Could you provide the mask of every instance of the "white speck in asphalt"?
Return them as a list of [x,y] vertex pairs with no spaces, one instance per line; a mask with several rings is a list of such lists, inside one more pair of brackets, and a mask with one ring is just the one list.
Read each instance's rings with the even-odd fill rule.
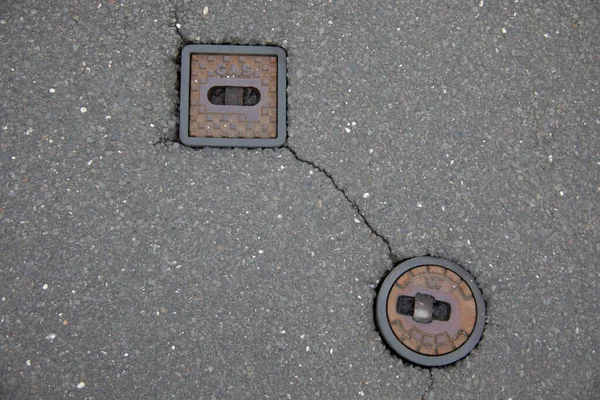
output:
[[284,334],[287,332],[285,330],[281,330],[280,333],[280,334]]
[[374,151],[374,149],[369,149],[369,153],[371,153],[371,155]]
[[85,113],[87,112],[87,108],[85,107],[81,107],[80,110],[81,113]]
[[505,27],[502,28],[502,33],[505,34],[507,33],[507,31]]
[[351,132],[350,128],[345,127],[344,130],[347,132],[345,133],[350,133]]
[[562,191],[559,192],[560,196],[564,196],[564,192]]
[[330,354],[333,354],[333,348],[330,349]]
[[364,193],[363,196],[365,199],[370,197],[370,194],[368,193]]
[[359,391],[359,395],[362,397],[366,396],[365,395],[363,391]]
[[54,340],[57,336],[57,334],[53,333],[50,334],[45,337],[46,340]]
[[33,128],[31,127],[29,127],[25,133],[27,135],[29,135],[33,132]]
[[44,284],[42,287],[43,290],[47,290],[48,288],[48,284]]
[[483,7],[484,3],[484,0],[480,0],[479,5],[479,7]]
[[282,219],[282,215],[277,215],[278,220],[279,219]]
[[305,334],[303,334],[299,336],[301,337],[299,338],[304,339],[305,338]]
[[93,160],[91,160],[87,162],[87,165],[90,166],[92,164]]
[[55,93],[56,92],[55,88],[50,88],[49,91],[51,93]]
[[27,360],[26,363],[27,366],[31,366],[31,361],[29,360]]
[[310,351],[310,346],[306,346],[306,352]]
[[181,29],[182,25],[178,23],[176,23],[176,27],[177,29]]
[[354,222],[358,224],[359,223],[361,222],[358,218],[354,218]]
[[262,250],[258,250],[258,254],[262,254],[265,252]]
[[357,123],[354,121],[350,124],[353,126],[356,126]]
[[553,161],[553,157],[554,156],[550,155],[548,157],[549,162],[552,162]]
[[203,10],[203,15],[207,15],[209,11],[208,6],[205,6]]
[[78,383],[77,386],[78,389],[82,389],[86,386],[85,382],[82,381]]
[[422,203],[417,203],[417,207],[420,208],[422,208]]
[[105,118],[105,120],[110,120],[112,117],[109,115],[108,114]]

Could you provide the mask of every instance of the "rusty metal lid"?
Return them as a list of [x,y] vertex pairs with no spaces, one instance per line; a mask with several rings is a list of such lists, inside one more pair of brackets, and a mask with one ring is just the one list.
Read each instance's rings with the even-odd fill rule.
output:
[[286,53],[282,48],[273,46],[203,45],[188,45],[183,48],[181,55],[180,120],[180,139],[183,144],[196,147],[210,146],[223,147],[275,147],[283,145],[286,139]]
[[416,364],[424,366],[441,366],[453,363],[467,355],[481,339],[485,323],[485,304],[482,293],[469,273],[457,264],[446,259],[430,257],[418,257],[403,262],[397,266],[386,276],[379,290],[376,303],[376,320],[378,328],[385,342],[401,357]]

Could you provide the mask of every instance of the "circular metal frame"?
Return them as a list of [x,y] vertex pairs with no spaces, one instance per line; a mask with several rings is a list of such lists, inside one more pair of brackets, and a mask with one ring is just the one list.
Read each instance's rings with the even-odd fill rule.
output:
[[[457,264],[447,259],[432,257],[417,257],[405,261],[396,266],[384,279],[379,290],[376,301],[376,324],[384,340],[390,348],[400,356],[408,361],[421,366],[430,367],[437,367],[451,364],[465,357],[477,344],[481,339],[485,325],[486,314],[484,298],[473,277],[463,268]],[[392,286],[401,275],[414,268],[427,265],[434,265],[449,269],[458,275],[470,288],[474,297],[477,309],[475,325],[471,334],[463,345],[451,352],[440,356],[431,356],[418,353],[408,348],[399,341],[391,329],[387,315],[387,301]]]

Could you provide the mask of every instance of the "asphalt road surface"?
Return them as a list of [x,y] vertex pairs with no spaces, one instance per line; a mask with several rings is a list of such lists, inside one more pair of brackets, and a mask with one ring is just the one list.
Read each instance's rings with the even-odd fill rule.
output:
[[[9,399],[112,398],[237,399],[592,399],[600,397],[600,238],[600,4],[596,1],[312,1],[174,1],[4,0],[0,5],[0,397]],[[288,142],[278,149],[191,149],[177,143],[179,51],[184,43],[270,44],[282,46],[288,53]],[[378,283],[397,261],[424,255],[445,256],[468,269],[482,288],[489,312],[483,339],[467,358],[448,368],[427,369],[409,365],[390,352],[375,329],[372,310]]]

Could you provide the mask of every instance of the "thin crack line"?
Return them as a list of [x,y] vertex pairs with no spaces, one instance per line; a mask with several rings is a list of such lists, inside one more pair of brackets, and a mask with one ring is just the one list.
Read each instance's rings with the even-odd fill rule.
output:
[[180,71],[179,71],[181,60],[180,60],[182,49],[185,45],[191,43],[181,31],[179,2],[175,0],[171,2],[170,16],[171,20],[168,23],[170,28],[172,28],[177,38],[178,45],[177,46],[179,50],[178,55],[172,60],[176,66],[177,72],[176,98],[174,102],[176,104],[174,112],[176,117],[176,131],[174,137],[170,137],[169,133],[162,133],[156,141],[151,144],[155,147],[159,146],[167,146],[171,144],[179,143],[178,137],[179,129],[179,115],[180,111],[179,109],[180,105],[178,101],[180,92]]
[[174,1],[172,5],[173,9],[172,14],[172,19],[176,22],[171,26],[174,28],[175,32],[179,37],[180,39],[180,43],[185,43],[187,40],[184,36],[180,31],[181,25],[179,22],[179,11],[177,1]]
[[421,395],[421,400],[428,400],[428,395],[429,393],[432,389],[434,385],[434,381],[433,372],[431,369],[428,369],[430,382],[429,386],[426,388],[422,396]]
[[162,145],[167,146],[171,143],[177,143],[177,141],[169,138],[167,137],[160,137],[158,140],[151,144],[155,147],[159,145]]
[[388,239],[378,232],[369,221],[366,217],[364,212],[360,208],[356,202],[349,197],[345,189],[339,185],[330,173],[322,167],[311,161],[300,157],[296,151],[287,144],[282,146],[289,151],[297,161],[308,165],[320,172],[328,178],[336,190],[340,192],[353,209],[360,217],[369,230],[384,243],[387,248],[389,258],[395,265],[400,259],[393,253],[391,245]]

